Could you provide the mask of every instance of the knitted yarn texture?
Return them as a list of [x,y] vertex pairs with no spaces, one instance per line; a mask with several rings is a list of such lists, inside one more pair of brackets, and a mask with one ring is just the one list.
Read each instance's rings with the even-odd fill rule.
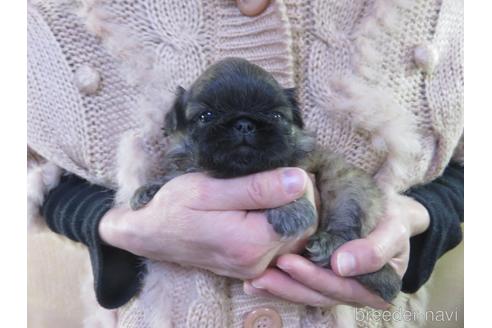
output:
[[[172,101],[177,85],[187,88],[207,66],[224,57],[242,57],[265,68],[285,87],[296,87],[307,128],[315,133],[320,144],[341,154],[351,163],[372,174],[384,189],[400,191],[416,184],[427,182],[439,176],[451,158],[463,132],[463,5],[461,0],[438,1],[414,0],[321,1],[274,0],[261,15],[252,18],[242,15],[232,0],[194,1],[134,0],[88,0],[80,1],[32,0],[28,8],[28,142],[33,151],[56,165],[98,184],[120,188],[118,199],[123,202],[134,188],[160,172],[159,163],[168,142],[161,135],[162,120]],[[166,263],[148,263],[149,273],[142,293],[118,312],[118,327],[214,327],[242,327],[244,314],[259,305],[277,308],[285,327],[407,327],[413,323],[395,322],[356,321],[353,308],[344,305],[324,310],[244,295],[240,282],[203,271]],[[425,306],[425,287],[415,295],[399,295],[394,306],[420,312]],[[81,79],[88,76],[97,76],[97,81]]]

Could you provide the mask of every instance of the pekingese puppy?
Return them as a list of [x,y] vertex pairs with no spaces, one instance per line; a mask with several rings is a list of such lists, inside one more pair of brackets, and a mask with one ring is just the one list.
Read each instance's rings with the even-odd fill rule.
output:
[[[312,261],[323,267],[330,267],[330,255],[345,242],[366,236],[374,227],[378,218],[383,215],[383,195],[371,177],[361,170],[350,165],[339,156],[317,145],[314,138],[306,132],[293,89],[283,89],[273,76],[260,67],[240,58],[227,58],[209,67],[193,84],[189,90],[179,89],[173,108],[166,116],[164,131],[171,138],[172,143],[162,163],[167,174],[159,179],[138,189],[129,204],[136,210],[146,205],[163,185],[173,178],[186,173],[201,171],[218,178],[231,178],[287,166],[297,166],[315,174],[317,187],[320,193],[321,203],[319,226],[317,232],[310,238],[306,248],[306,256]],[[316,222],[316,210],[305,197],[284,206],[266,210],[267,220],[278,234],[287,237],[296,237]],[[361,283],[387,301],[393,300],[401,288],[401,279],[391,266],[387,265],[377,272],[354,277]]]

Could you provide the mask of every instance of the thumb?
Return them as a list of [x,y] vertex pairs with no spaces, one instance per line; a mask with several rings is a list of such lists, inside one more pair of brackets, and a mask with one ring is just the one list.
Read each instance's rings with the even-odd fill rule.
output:
[[382,224],[375,229],[372,233],[365,238],[353,240],[346,243],[337,249],[333,254],[331,261],[332,268],[335,273],[341,276],[353,276],[377,271],[390,261],[394,255],[398,253],[397,245],[399,245],[396,234],[391,233],[386,225]]
[[307,174],[304,170],[297,168],[282,168],[280,169],[258,173],[242,177],[229,179],[217,179],[205,177],[200,182],[196,184],[196,194],[199,195],[200,208],[204,210],[250,210],[272,208],[278,207],[289,203],[299,198],[306,193],[308,186],[311,182]]

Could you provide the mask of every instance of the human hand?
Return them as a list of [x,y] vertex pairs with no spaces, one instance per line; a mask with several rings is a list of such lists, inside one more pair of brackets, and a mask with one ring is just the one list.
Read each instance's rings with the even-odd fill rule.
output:
[[409,241],[410,237],[421,233],[427,229],[429,224],[429,215],[426,209],[421,204],[409,197],[398,195],[392,195],[388,200],[386,213],[372,232],[365,238],[355,240],[348,242],[335,251],[331,260],[331,270],[318,267],[309,261],[297,255],[291,254],[281,256],[277,260],[277,268],[271,268],[259,277],[245,284],[244,289],[249,294],[277,297],[294,302],[315,306],[331,306],[342,303],[364,305],[383,309],[389,306],[378,296],[370,292],[355,280],[349,277],[379,270],[388,262],[399,275],[403,276],[407,268],[409,257]]
[[303,250],[306,239],[316,230],[315,226],[307,230],[301,238],[282,240],[273,230],[261,209],[277,207],[291,202],[305,194],[313,202],[313,185],[305,172],[297,168],[285,168],[234,179],[213,179],[201,173],[192,173],[177,177],[162,187],[149,204],[140,210],[134,211],[124,208],[116,208],[107,213],[100,223],[99,230],[101,238],[107,243],[144,257],[207,269],[220,275],[243,279],[251,279],[261,274],[277,255]]

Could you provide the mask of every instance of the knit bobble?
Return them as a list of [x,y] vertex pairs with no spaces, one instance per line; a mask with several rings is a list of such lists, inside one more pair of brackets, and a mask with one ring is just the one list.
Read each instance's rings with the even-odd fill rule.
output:
[[432,45],[428,44],[422,44],[415,47],[414,52],[414,59],[415,63],[419,69],[423,70],[427,74],[432,74],[434,70],[438,63],[439,55],[436,49]]
[[270,1],[268,0],[237,0],[237,5],[242,14],[246,16],[257,16],[261,14],[268,6]]
[[91,95],[96,93],[99,87],[101,79],[99,72],[91,66],[84,64],[77,69],[75,73],[75,77],[74,81],[79,91],[86,95]]

